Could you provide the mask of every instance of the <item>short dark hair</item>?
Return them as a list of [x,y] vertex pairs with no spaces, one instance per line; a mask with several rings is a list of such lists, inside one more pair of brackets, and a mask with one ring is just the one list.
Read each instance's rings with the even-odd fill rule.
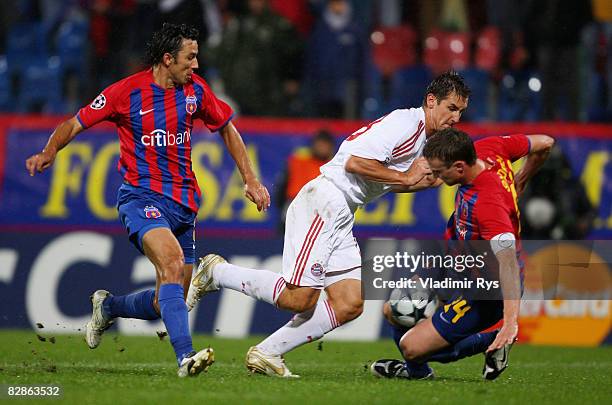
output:
[[315,135],[312,140],[312,144],[313,143],[317,141],[323,141],[331,144],[335,144],[335,140],[333,136],[329,131],[325,129],[320,129]]
[[434,79],[428,86],[425,93],[423,103],[425,106],[427,95],[431,93],[435,96],[439,103],[453,92],[454,92],[460,97],[466,99],[470,96],[471,91],[464,81],[463,77],[454,71],[448,71],[443,73]]
[[464,161],[471,166],[475,164],[477,157],[473,141],[467,133],[454,128],[446,128],[437,132],[427,140],[426,144],[423,151],[423,155],[428,159],[432,159],[436,158],[443,162],[447,168],[457,161]]
[[147,65],[152,66],[161,63],[165,53],[169,53],[177,59],[178,53],[181,49],[183,39],[198,40],[199,36],[199,31],[195,28],[186,24],[176,24],[164,23],[160,29],[154,33],[151,40],[147,45],[145,61]]

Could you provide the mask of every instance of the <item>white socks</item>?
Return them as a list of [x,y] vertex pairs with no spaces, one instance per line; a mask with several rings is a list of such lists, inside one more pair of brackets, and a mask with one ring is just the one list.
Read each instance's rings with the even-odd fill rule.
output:
[[[259,344],[257,346],[260,350],[272,355],[280,355],[288,352],[301,345],[321,338],[325,334],[339,326],[333,309],[327,300],[320,300],[313,309],[297,314],[287,323]],[[251,269],[226,263],[219,263],[213,269],[213,278],[216,285],[222,288],[229,288],[243,293],[249,296],[275,305],[286,284],[282,276],[276,273],[266,270],[259,270]]]
[[218,287],[228,288],[237,291],[241,292],[249,296],[266,302],[275,305],[286,284],[282,276],[276,273],[266,270],[259,270],[247,268],[227,263],[220,263],[213,267],[213,280]]
[[333,309],[327,300],[322,300],[311,310],[295,315],[290,321],[260,343],[256,346],[265,353],[273,355],[281,355],[290,351],[304,344],[318,339],[340,325],[337,321]]

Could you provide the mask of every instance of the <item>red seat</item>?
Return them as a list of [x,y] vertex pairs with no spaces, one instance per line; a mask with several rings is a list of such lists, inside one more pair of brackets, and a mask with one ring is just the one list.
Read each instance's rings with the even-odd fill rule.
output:
[[495,27],[490,26],[484,28],[479,34],[476,40],[476,44],[475,65],[480,69],[490,72],[494,70],[498,67],[501,56],[501,38],[499,30]]
[[425,38],[424,47],[424,62],[431,68],[435,76],[450,69],[459,70],[463,70],[469,66],[471,53],[470,46],[470,34],[461,32],[451,32],[435,29]]
[[414,29],[409,26],[399,26],[397,27],[388,27],[375,30],[370,37],[372,48],[373,61],[375,65],[383,75],[388,76],[392,74],[401,68],[415,64],[417,59],[416,50],[417,35]]
[[430,67],[435,76],[449,69],[450,66],[444,51],[444,45],[447,33],[438,29],[434,29],[428,34],[424,40],[423,53],[423,58],[424,64]]
[[446,34],[443,43],[443,49],[448,59],[448,63],[453,70],[461,70],[465,69],[469,66],[471,54],[470,43],[470,34],[465,32],[450,32]]

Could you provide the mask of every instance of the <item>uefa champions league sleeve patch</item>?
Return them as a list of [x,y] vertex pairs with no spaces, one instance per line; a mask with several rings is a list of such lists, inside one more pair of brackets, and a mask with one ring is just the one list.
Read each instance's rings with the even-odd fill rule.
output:
[[106,97],[101,92],[94,100],[90,105],[91,108],[95,110],[99,110],[105,107],[106,103]]

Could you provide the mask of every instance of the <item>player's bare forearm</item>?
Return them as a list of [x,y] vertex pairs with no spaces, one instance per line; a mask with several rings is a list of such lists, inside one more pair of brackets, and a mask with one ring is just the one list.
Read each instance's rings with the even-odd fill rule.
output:
[[229,152],[235,162],[245,184],[251,179],[255,179],[256,177],[246,150],[246,147],[241,136],[231,121],[226,126],[221,129],[220,133]]
[[528,135],[530,143],[530,150],[525,163],[521,169],[516,175],[516,180],[515,182],[518,195],[520,195],[524,190],[528,181],[532,178],[546,161],[555,142],[554,138],[546,135]]
[[26,168],[32,177],[37,172],[41,172],[52,165],[58,152],[73,140],[77,134],[84,130],[79,121],[74,117],[60,123],[51,135],[47,143],[41,152],[31,156],[26,161]]
[[270,198],[268,190],[260,182],[257,178],[254,171],[250,160],[247,153],[246,147],[241,136],[235,126],[230,122],[219,131],[229,152],[236,164],[245,185],[245,196],[254,203],[256,204],[259,211],[266,210],[270,205]]
[[426,176],[431,173],[429,170],[428,165],[421,160],[414,162],[410,169],[406,172],[402,172],[387,168],[377,160],[351,156],[348,160],[345,166],[345,170],[349,173],[359,175],[367,180],[378,182],[394,186],[407,187],[415,186]]
[[516,256],[516,250],[513,248],[507,248],[495,253],[500,266],[499,274],[501,287],[504,300],[504,320],[513,321],[518,321],[520,298],[520,271]]
[[503,325],[495,339],[487,349],[487,352],[501,348],[505,345],[514,343],[518,334],[518,319],[520,307],[520,281],[519,268],[516,256],[516,252],[514,248],[508,248],[495,253],[500,266],[499,273],[504,305],[503,312]]

